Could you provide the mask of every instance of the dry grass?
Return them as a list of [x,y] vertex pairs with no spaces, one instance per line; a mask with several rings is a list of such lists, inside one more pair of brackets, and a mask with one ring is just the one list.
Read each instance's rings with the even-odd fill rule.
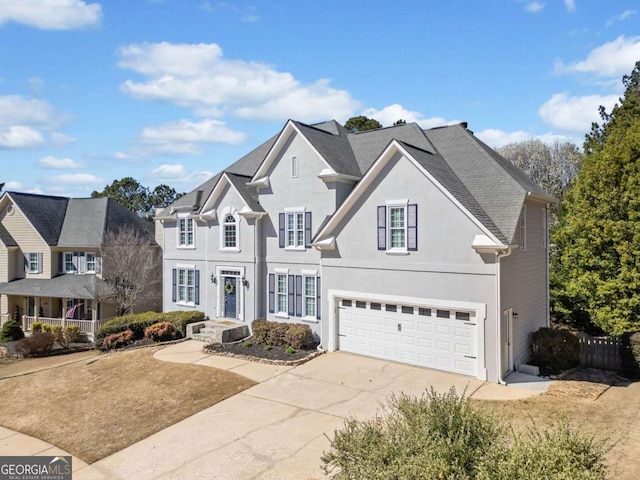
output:
[[615,444],[607,456],[607,463],[609,467],[609,478],[619,480],[635,480],[640,478],[640,408],[640,383],[633,383],[627,386],[615,386],[608,389],[595,400],[563,396],[543,395],[520,401],[502,402],[474,401],[475,404],[490,411],[502,419],[512,424],[515,430],[523,431],[533,422],[539,427],[549,426],[560,415],[567,415],[571,420],[573,425],[588,433],[610,438]]
[[[22,376],[0,380],[0,425],[42,439],[67,451],[88,463],[92,463],[254,385],[251,380],[232,373],[203,366],[168,363],[154,359],[153,354],[158,348],[143,349],[89,357],[77,362]],[[4,367],[18,368],[19,362],[0,367],[0,377],[6,376]],[[30,362],[28,368],[33,369],[36,362]]]

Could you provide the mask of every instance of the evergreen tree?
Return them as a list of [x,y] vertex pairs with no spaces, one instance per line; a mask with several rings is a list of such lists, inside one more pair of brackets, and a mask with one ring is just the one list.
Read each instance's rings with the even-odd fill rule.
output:
[[601,107],[602,126],[594,123],[584,143],[585,158],[582,169],[575,183],[566,196],[562,209],[560,223],[552,237],[557,249],[552,261],[552,307],[557,317],[581,327],[594,326],[611,335],[618,335],[629,331],[640,330],[640,61],[631,74],[623,77],[625,94],[609,114]]

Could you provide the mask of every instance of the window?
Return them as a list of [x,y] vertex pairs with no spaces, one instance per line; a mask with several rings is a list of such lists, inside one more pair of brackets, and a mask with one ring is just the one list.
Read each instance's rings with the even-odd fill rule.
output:
[[89,252],[88,251],[85,255],[86,263],[86,272],[89,273],[95,273],[96,271],[96,260],[95,253]]
[[526,249],[526,205],[523,206],[518,222],[517,230],[518,244],[520,250],[525,251]]
[[455,312],[455,316],[456,320],[469,321],[470,319],[470,313],[468,312]]
[[64,272],[68,273],[72,273],[76,272],[76,265],[74,261],[74,254],[71,252],[65,252],[64,255]]
[[409,306],[402,306],[401,311],[405,314],[414,314],[414,308]]
[[362,309],[366,308],[366,302],[364,301],[356,301],[356,308],[360,308]]
[[194,224],[192,218],[180,218],[178,221],[178,247],[194,247]]
[[436,314],[438,318],[450,318],[450,312],[446,310],[437,310]]
[[353,306],[352,305],[352,301],[350,300],[343,299],[342,302],[342,306],[349,307]]
[[237,230],[236,221],[233,215],[230,214],[226,216],[224,223],[224,248],[237,248]]
[[304,276],[304,316],[316,318],[316,277],[308,276]]
[[378,250],[384,250],[389,253],[402,253],[406,254],[410,251],[417,251],[417,204],[409,204],[406,200],[390,202],[386,205],[378,207],[378,217],[377,221],[378,225]]
[[376,303],[372,302],[371,304],[370,302],[370,309],[372,310],[376,310],[380,311],[381,309],[381,305],[380,303]]
[[39,266],[38,257],[39,257],[37,253],[29,253],[28,256],[28,272],[31,273],[39,273]]
[[385,306],[385,310],[389,312],[397,312],[397,305],[386,304]]
[[83,318],[87,320],[93,320],[93,300],[89,299],[85,299],[84,313]]
[[542,208],[541,211],[541,248],[546,250],[547,246],[547,212],[546,208]]
[[424,316],[431,316],[431,309],[429,308],[419,308],[419,315]]
[[298,176],[298,160],[297,156],[292,156],[291,159],[291,177],[293,178],[297,178]]
[[304,212],[290,212],[286,214],[287,221],[286,226],[286,239],[287,237],[286,247],[303,248],[305,247],[304,236]]
[[180,303],[195,303],[195,271],[190,269],[178,269],[177,288],[177,301]]
[[287,274],[277,274],[277,289],[276,293],[277,297],[277,306],[276,313],[285,314],[285,316],[288,312],[288,308],[287,297],[288,293],[287,286]]

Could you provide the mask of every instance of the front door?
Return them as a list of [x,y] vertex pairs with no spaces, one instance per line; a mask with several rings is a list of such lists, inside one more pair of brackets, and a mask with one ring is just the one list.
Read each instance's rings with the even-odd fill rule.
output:
[[226,318],[230,318],[237,319],[237,277],[223,276],[224,302],[224,315]]

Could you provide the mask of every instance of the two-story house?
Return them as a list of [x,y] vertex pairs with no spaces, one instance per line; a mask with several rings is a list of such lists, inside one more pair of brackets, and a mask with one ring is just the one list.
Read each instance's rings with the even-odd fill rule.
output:
[[[108,231],[116,232],[121,228],[133,228],[150,240],[150,255],[161,255],[160,249],[154,238],[154,225],[142,219],[109,198],[70,198],[11,192],[5,192],[0,199],[0,319],[2,323],[15,315],[17,311],[25,330],[29,330],[34,320],[53,325],[76,324],[90,337],[101,323],[115,315],[116,308],[110,298],[113,293],[112,287],[103,279],[101,249]],[[159,301],[153,305],[142,305],[138,308],[159,310],[161,306]]]
[[362,132],[348,132],[334,120],[312,126],[289,120],[281,132],[161,212],[155,218],[161,224],[164,265],[164,310],[200,308],[211,318],[224,318],[249,323],[256,318],[309,324],[325,350],[340,350],[460,373],[497,382],[529,358],[529,333],[548,324],[548,285],[547,204],[556,201],[532,182],[529,178],[473,135],[464,124],[424,130],[415,123]]

